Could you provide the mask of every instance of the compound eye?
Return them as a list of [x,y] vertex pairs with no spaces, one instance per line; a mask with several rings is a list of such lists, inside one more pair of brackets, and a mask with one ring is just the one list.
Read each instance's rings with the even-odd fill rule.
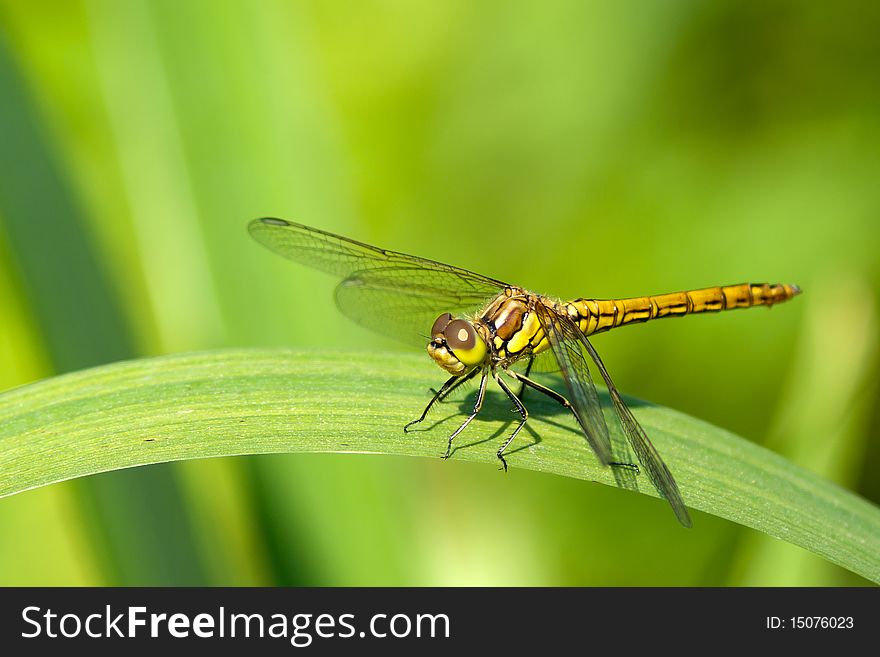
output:
[[431,336],[433,337],[444,332],[448,325],[452,320],[452,315],[448,312],[440,315],[435,321],[432,327],[431,332]]
[[473,349],[476,344],[477,338],[476,331],[471,323],[461,319],[457,319],[449,322],[443,331],[448,345],[453,351]]

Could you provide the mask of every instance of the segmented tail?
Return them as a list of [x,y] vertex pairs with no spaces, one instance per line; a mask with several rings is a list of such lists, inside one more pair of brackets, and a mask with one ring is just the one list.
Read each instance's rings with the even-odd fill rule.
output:
[[802,292],[798,286],[785,284],[744,284],[706,288],[659,295],[620,299],[601,300],[593,299],[578,299],[565,304],[570,315],[577,320],[582,331],[587,335],[604,331],[628,324],[644,322],[659,318],[709,312],[715,312],[764,305],[769,306],[789,300]]

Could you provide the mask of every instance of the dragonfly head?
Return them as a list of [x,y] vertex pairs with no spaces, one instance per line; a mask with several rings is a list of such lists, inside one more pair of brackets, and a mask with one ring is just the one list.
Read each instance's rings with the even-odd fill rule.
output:
[[474,324],[467,320],[453,318],[450,313],[444,313],[435,320],[431,332],[431,339],[427,346],[427,350],[429,354],[441,368],[454,375],[462,374],[485,360],[487,352],[487,346]]

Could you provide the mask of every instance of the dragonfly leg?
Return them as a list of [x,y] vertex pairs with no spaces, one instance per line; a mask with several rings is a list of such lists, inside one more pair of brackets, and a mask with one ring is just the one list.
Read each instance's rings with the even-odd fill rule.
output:
[[633,471],[636,475],[640,474],[640,469],[638,465],[633,463],[629,463],[612,461],[608,464],[613,467],[616,467]]
[[435,391],[433,396],[425,408],[420,417],[406,424],[403,429],[405,434],[408,431],[410,427],[423,421],[431,408],[437,400],[446,394],[460,382],[461,377],[457,376],[453,376],[445,382],[438,391]]
[[[528,362],[523,377],[528,378],[535,359],[535,354],[530,354]],[[526,384],[522,380],[519,391],[516,396],[523,402],[523,396],[526,388]]]
[[496,454],[497,458],[501,461],[502,466],[505,472],[507,471],[507,463],[503,456],[504,452],[524,426],[528,418],[528,411],[521,401],[504,382],[499,375],[495,374],[495,378],[497,382],[502,389],[514,403],[521,417],[521,421],[516,428]]
[[[554,390],[540,384],[524,375],[519,374],[510,370],[503,370],[513,378],[521,382],[523,387],[528,386],[544,394],[558,402],[562,406],[574,412],[571,403],[565,397]],[[637,464],[612,461],[608,464],[613,467],[618,467],[631,470],[638,474],[640,470]]]
[[522,388],[530,387],[550,397],[566,408],[572,409],[572,405],[565,397],[554,390],[542,385],[531,379],[526,375],[522,375],[511,370],[503,370],[511,377],[521,382]]
[[438,391],[432,388],[429,390],[437,396],[436,402],[444,403],[449,395],[453,393],[459,386],[473,378],[479,371],[476,367],[467,374],[463,376],[456,377],[457,380],[450,386],[444,390]]
[[483,368],[481,380],[474,406],[473,411],[468,417],[449,437],[446,451],[442,458],[448,459],[450,455],[452,443],[456,436],[460,434],[476,416],[480,411],[484,400],[488,377],[488,368]]

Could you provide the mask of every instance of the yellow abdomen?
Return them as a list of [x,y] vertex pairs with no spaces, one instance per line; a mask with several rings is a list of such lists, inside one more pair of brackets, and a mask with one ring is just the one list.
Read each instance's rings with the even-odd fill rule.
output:
[[728,310],[763,305],[769,306],[789,300],[801,292],[797,286],[785,284],[744,284],[706,288],[659,295],[620,299],[601,300],[593,299],[577,299],[564,305],[571,317],[576,320],[581,330],[587,335],[629,324],[649,321],[657,318]]

